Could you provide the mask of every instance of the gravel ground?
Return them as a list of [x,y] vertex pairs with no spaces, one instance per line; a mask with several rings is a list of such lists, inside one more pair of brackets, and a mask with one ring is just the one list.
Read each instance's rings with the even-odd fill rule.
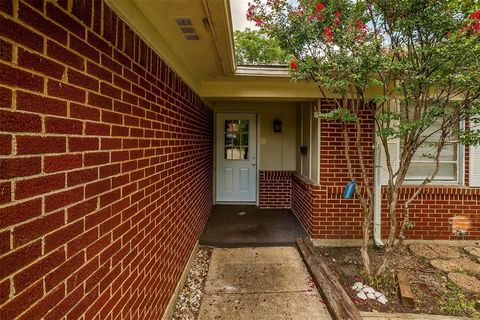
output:
[[174,313],[171,319],[178,320],[193,320],[197,319],[203,294],[206,279],[208,271],[213,248],[203,247],[199,247],[188,275],[184,286],[177,300]]

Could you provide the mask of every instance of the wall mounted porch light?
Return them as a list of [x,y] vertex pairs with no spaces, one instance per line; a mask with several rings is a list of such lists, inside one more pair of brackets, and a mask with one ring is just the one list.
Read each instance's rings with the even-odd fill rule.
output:
[[273,130],[275,133],[279,133],[282,132],[282,123],[279,119],[275,119],[273,122]]

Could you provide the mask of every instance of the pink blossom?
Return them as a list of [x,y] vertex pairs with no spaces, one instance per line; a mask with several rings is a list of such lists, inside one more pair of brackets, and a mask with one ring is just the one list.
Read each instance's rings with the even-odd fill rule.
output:
[[478,10],[476,11],[469,16],[470,19],[479,20],[480,22],[480,10]]
[[357,31],[358,30],[362,30],[366,28],[366,25],[359,20],[356,20]]
[[462,33],[468,30],[472,30],[470,31],[474,33],[480,32],[480,10],[477,10],[469,16],[469,19],[474,20],[476,20],[465,26],[461,29],[460,28],[460,33]]
[[332,42],[334,37],[334,33],[332,32],[331,27],[327,26],[328,27],[325,27],[323,32],[325,36],[327,42]]
[[321,12],[325,7],[326,6],[322,3],[320,3],[317,5],[316,12]]
[[336,11],[335,14],[335,16],[339,18],[340,16],[341,18],[342,14],[340,11]]
[[291,60],[290,63],[290,68],[293,70],[297,70],[298,68],[298,64],[296,60]]
[[248,3],[248,7],[246,15],[247,20],[252,20],[255,13],[255,10],[256,6],[254,4]]
[[264,22],[263,21],[262,19],[257,18],[255,21],[255,26],[262,26]]
[[471,14],[469,18],[472,19],[476,20],[478,21],[471,24],[471,28],[476,31],[480,31],[480,10],[477,10],[477,11]]
[[341,22],[340,18],[336,17],[333,21],[335,25],[339,25]]

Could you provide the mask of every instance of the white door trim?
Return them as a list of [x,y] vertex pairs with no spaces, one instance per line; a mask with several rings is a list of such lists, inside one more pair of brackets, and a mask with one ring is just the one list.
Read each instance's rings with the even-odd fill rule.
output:
[[[232,112],[215,112],[214,131],[214,179],[214,204],[229,204],[258,205],[259,197],[259,164],[260,158],[259,143],[260,135],[259,114],[255,112]],[[251,140],[249,144],[255,146],[255,152],[250,155],[249,159],[251,164],[252,157],[255,157],[255,161],[256,163],[254,171],[254,183],[253,185],[255,189],[253,193],[254,197],[248,201],[224,201],[223,199],[219,200],[219,166],[222,164],[219,160],[220,154],[223,154],[223,149],[219,150],[219,119],[221,118],[225,121],[224,117],[231,115],[233,120],[236,117],[242,117],[253,116],[255,120],[255,138]]]

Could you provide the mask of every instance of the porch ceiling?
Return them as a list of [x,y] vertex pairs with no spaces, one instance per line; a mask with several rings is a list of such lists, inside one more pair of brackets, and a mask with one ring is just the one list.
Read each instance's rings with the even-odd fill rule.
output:
[[[194,87],[199,87],[200,82],[217,79],[233,73],[233,50],[231,49],[229,11],[227,2],[223,0],[166,0],[156,1],[134,0],[108,0],[109,5],[124,18],[130,26],[137,30],[181,76]],[[199,40],[187,40],[176,22],[176,18],[187,18],[191,20],[195,32]]]
[[[282,70],[273,73],[260,72],[256,74],[250,70],[236,72],[236,67],[234,61],[233,38],[230,8],[230,0],[164,0],[158,1],[136,0],[107,0],[110,6],[157,51],[162,58],[175,69],[180,76],[201,96],[207,99],[241,99],[298,100],[311,99],[319,97],[319,91],[313,83],[292,83],[286,71]],[[176,18],[189,18],[200,40],[187,40],[176,22]]]

